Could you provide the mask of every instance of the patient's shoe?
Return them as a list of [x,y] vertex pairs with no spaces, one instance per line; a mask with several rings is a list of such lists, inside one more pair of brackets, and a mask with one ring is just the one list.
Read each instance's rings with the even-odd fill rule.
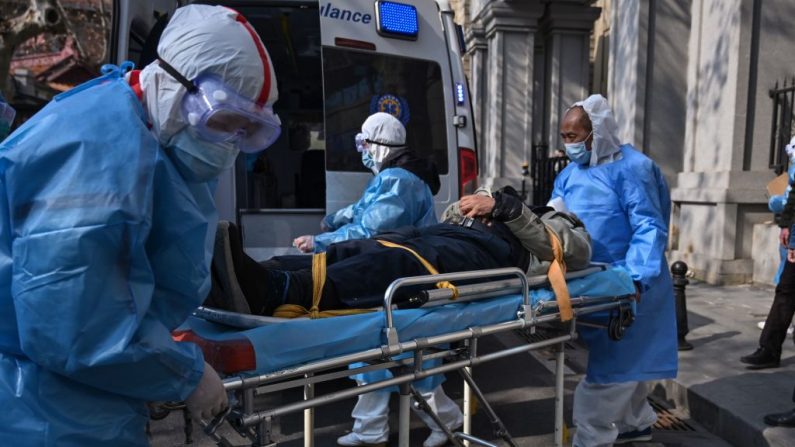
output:
[[[244,313],[250,313],[250,308],[240,286],[236,273],[236,265],[241,264],[234,259],[235,253],[242,252],[242,248],[232,246],[233,244],[240,245],[237,229],[233,224],[227,221],[219,221],[216,231],[212,264],[213,281],[217,281],[223,298],[223,308],[230,311]],[[215,302],[220,301],[215,298]]]
[[780,357],[768,349],[760,346],[755,352],[749,355],[741,357],[740,360],[743,363],[748,364],[747,369],[762,369],[779,367],[780,363]]
[[382,441],[377,441],[374,443],[367,442],[362,440],[357,433],[353,432],[337,438],[337,444],[341,446],[352,447],[386,447],[386,438]]

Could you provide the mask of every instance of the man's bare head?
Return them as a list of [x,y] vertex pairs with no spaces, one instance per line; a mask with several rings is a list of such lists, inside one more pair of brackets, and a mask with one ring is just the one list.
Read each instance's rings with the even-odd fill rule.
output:
[[560,134],[562,139],[565,144],[577,143],[583,141],[586,143],[586,147],[590,152],[593,139],[592,130],[592,124],[590,119],[582,106],[574,106],[568,110],[564,115],[560,127]]

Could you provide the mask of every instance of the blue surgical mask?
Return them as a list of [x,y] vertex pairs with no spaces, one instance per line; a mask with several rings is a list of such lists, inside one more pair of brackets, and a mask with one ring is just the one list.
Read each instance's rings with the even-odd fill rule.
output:
[[364,150],[361,156],[362,162],[365,167],[371,170],[374,174],[378,174],[378,170],[375,165],[376,165],[375,161],[369,151],[370,150]]
[[573,161],[581,165],[589,164],[591,157],[591,151],[588,150],[586,146],[586,140],[590,137],[591,133],[590,132],[586,138],[579,142],[575,143],[571,143],[565,144],[565,151],[568,157]]
[[233,145],[226,143],[212,143],[204,141],[192,135],[188,128],[177,133],[169,142],[167,150],[184,179],[190,182],[207,182],[216,178],[225,170],[233,165],[239,152]]

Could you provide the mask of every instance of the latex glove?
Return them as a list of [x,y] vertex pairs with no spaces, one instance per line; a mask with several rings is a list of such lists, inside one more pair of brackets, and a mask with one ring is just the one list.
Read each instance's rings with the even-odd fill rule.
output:
[[297,238],[293,241],[293,246],[297,248],[304,253],[308,253],[314,251],[314,237],[311,235],[305,235]]
[[789,228],[781,228],[779,239],[780,242],[783,247],[787,247],[788,246],[789,236],[790,231]]
[[228,405],[228,398],[222,382],[216,371],[210,365],[205,362],[203,374],[201,380],[196,388],[188,397],[185,402],[188,409],[193,417],[202,419],[209,422],[213,417],[226,409]]

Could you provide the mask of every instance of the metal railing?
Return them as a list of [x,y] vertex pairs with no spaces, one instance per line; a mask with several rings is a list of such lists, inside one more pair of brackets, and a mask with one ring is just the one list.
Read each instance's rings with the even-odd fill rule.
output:
[[550,156],[548,145],[534,145],[532,150],[531,175],[533,189],[532,194],[532,205],[544,205],[549,201],[554,187],[554,180],[558,173],[566,167],[569,162],[569,158],[565,155],[557,156]]
[[795,109],[795,77],[790,80],[785,79],[782,86],[780,88],[778,81],[773,89],[768,91],[773,103],[773,112],[771,124],[771,136],[769,160],[769,167],[775,170],[776,174],[780,174],[788,169],[788,159],[784,149],[785,145],[789,143],[793,130],[793,121]]

